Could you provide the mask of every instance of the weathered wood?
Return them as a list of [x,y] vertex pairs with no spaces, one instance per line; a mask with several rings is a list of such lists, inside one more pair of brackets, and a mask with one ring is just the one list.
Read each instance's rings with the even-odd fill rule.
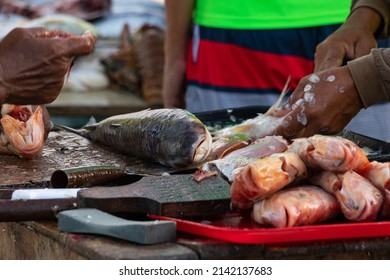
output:
[[58,231],[56,222],[24,222],[0,223],[0,259],[132,259],[136,260],[149,259],[253,259],[378,259],[390,259],[390,237],[352,240],[339,240],[323,242],[311,242],[267,245],[259,244],[242,245],[203,238],[194,235],[179,233],[177,242],[152,245],[140,245],[112,238],[88,234],[71,234]]
[[0,164],[2,167],[0,174],[0,188],[25,188],[50,187],[50,179],[51,175],[55,170],[83,166],[96,166],[100,165],[126,167],[126,170],[131,173],[154,174],[160,174],[173,171],[172,169],[156,163],[146,162],[131,156],[120,154],[108,148],[93,143],[87,139],[69,132],[61,131],[52,131],[44,145],[42,156],[32,160],[22,159],[15,155],[0,155]]
[[86,259],[86,258],[70,248],[53,239],[48,237],[52,231],[48,226],[45,230],[41,230],[32,223],[17,223],[13,222],[11,223],[0,223],[0,259],[7,260],[32,260],[39,259],[48,260],[71,259]]
[[96,235],[62,233],[58,231],[56,222],[22,222],[16,223],[0,223],[0,259],[87,259],[192,259],[198,259],[197,253],[186,247],[173,243],[166,243],[154,245],[139,245],[113,238],[104,237]]

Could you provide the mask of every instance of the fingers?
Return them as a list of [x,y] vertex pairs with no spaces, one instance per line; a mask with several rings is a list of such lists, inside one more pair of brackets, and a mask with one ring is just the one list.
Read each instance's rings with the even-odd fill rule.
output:
[[28,34],[33,37],[44,37],[48,30],[46,28],[42,27],[32,27],[30,28],[17,28],[19,29],[27,34]]
[[338,114],[338,117],[331,118],[331,122],[328,118],[323,118],[319,121],[317,121],[321,118],[311,118],[310,116],[306,116],[305,112],[300,109],[296,109],[286,114],[283,118],[283,124],[276,129],[276,133],[282,136],[287,139],[290,139],[302,137],[307,137],[311,136],[315,134],[333,135],[339,133],[348,123],[353,117],[342,114]]
[[315,66],[314,68],[314,72],[318,72],[336,67],[338,67],[342,65],[344,60],[345,52],[338,50],[333,49],[335,48],[327,48],[324,50],[323,46],[318,46],[317,50],[314,56],[314,62]]
[[91,33],[87,31],[81,36],[73,36],[66,38],[61,38],[62,42],[61,42],[63,49],[64,53],[71,57],[73,56],[77,56],[84,55],[91,53],[93,51],[96,39]]
[[291,111],[283,117],[283,122],[282,126],[278,128],[278,134],[281,135],[287,139],[295,138],[303,133],[304,133],[307,123],[307,121],[306,116],[296,109]]
[[43,28],[31,28],[29,33],[34,34],[35,38],[50,39],[57,42],[62,48],[58,48],[59,53],[71,57],[75,56],[84,55],[91,53],[94,47],[96,39],[91,32],[87,31],[82,34],[81,36],[66,32],[58,30],[50,30]]
[[269,110],[264,114],[268,116],[278,117],[282,117],[286,115],[290,110],[286,110],[286,108],[287,107],[283,106],[279,108],[276,108]]

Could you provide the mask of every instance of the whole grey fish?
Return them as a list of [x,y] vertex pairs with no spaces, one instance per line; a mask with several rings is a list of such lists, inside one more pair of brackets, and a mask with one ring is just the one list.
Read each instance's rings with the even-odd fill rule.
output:
[[97,123],[85,126],[80,129],[73,129],[58,125],[60,128],[64,128],[105,146],[110,147],[119,152],[132,155],[168,166],[178,168],[183,168],[200,163],[207,158],[211,150],[212,138],[209,132],[204,125],[196,116],[185,110],[181,109],[148,109],[137,112],[113,116],[105,119]]

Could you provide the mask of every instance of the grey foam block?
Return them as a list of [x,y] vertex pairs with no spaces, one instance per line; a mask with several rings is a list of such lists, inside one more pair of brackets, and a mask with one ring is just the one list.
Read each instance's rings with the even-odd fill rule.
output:
[[60,212],[58,216],[58,229],[61,231],[75,233],[85,233],[105,235],[141,244],[154,244],[172,241],[176,240],[176,223],[172,221],[161,221],[157,220],[151,221],[136,221],[120,218],[97,209],[89,208],[79,208],[81,209],[68,210]]

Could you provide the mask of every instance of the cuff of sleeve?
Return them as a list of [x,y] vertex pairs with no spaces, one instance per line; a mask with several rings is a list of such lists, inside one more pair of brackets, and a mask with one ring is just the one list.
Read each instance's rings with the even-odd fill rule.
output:
[[371,55],[367,55],[348,62],[347,64],[350,71],[355,84],[364,107],[366,108],[370,106],[387,100],[386,92],[378,70],[376,66],[373,58]]
[[390,17],[390,11],[389,6],[386,1],[380,0],[357,0],[353,1],[350,13],[351,13],[355,10],[360,7],[367,7],[371,8],[375,10],[381,15],[382,19],[382,24],[380,28],[374,35],[378,38],[384,38],[388,37],[390,32],[389,33],[390,23],[389,25]]

